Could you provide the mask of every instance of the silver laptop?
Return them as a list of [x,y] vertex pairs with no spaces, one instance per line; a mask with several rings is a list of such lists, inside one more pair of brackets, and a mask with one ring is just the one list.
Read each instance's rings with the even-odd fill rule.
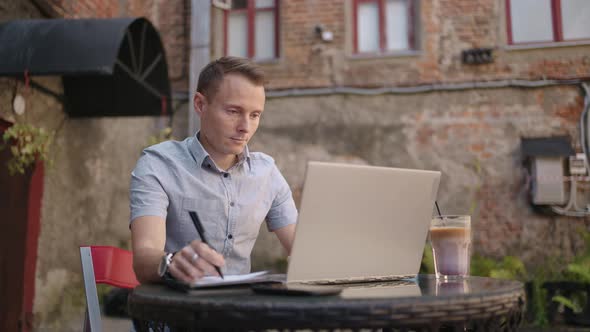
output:
[[419,271],[422,255],[441,175],[439,171],[430,171],[319,162],[309,162],[306,173],[297,228],[287,273],[287,283],[308,283],[329,284],[400,279],[415,276]]

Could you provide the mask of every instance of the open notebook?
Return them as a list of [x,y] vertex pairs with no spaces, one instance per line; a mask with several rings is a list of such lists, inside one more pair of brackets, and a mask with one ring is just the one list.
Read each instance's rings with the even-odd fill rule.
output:
[[286,276],[267,274],[261,272],[238,276],[227,275],[224,281],[218,277],[205,277],[190,288],[205,288],[239,284],[277,281],[291,283],[344,283],[400,279],[414,276],[418,273],[439,184],[440,172],[419,170],[317,162],[308,162],[296,234]]
[[247,283],[265,282],[269,281],[269,275],[266,270],[252,273],[240,275],[225,275],[223,279],[220,277],[208,276],[202,278],[192,285],[193,288],[202,288],[223,286],[236,285]]

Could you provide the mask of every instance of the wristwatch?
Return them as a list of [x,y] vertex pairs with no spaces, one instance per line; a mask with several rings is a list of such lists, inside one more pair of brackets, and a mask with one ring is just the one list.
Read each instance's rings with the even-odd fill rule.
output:
[[174,253],[166,253],[166,254],[162,256],[161,260],[158,267],[158,273],[161,278],[165,278],[163,277],[170,273],[168,273],[169,266],[172,260]]

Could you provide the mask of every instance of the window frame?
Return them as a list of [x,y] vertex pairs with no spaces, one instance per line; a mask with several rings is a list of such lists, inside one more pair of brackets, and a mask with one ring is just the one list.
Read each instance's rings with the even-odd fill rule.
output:
[[512,45],[516,46],[523,45],[539,45],[556,44],[576,42],[586,42],[590,41],[590,38],[564,39],[563,32],[563,22],[561,10],[561,0],[550,0],[551,15],[553,28],[553,39],[548,41],[536,41],[518,42],[514,42],[513,37],[512,28],[511,5],[511,0],[505,0],[506,19],[507,29],[507,37],[508,45]]
[[[247,8],[243,9],[228,9],[224,10],[223,20],[224,32],[223,38],[224,42],[223,51],[224,55],[228,56],[228,26],[230,13],[246,13],[247,21],[247,58],[258,61],[273,60],[279,58],[279,34],[280,30],[279,7],[279,0],[274,0],[274,7],[255,8],[255,0],[247,0]],[[265,12],[266,11],[274,12],[275,38],[274,56],[271,58],[256,58],[255,49],[256,48],[255,24],[256,12]]]
[[[353,54],[358,55],[404,53],[415,51],[417,50],[416,45],[417,42],[415,36],[417,28],[416,25],[416,1],[420,0],[408,0],[408,10],[407,14],[408,22],[408,32],[407,36],[408,40],[408,49],[404,50],[387,50],[386,19],[385,9],[387,0],[353,0]],[[379,26],[379,51],[359,52],[358,48],[359,44],[358,27],[358,6],[363,3],[377,3],[378,8]]]

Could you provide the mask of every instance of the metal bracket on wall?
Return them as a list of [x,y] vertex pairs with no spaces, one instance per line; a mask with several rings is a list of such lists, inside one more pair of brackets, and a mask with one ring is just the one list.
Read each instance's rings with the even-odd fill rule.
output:
[[461,54],[463,64],[473,65],[484,64],[492,63],[494,61],[493,56],[493,50],[490,48],[475,48],[473,49],[463,50]]
[[[59,101],[63,106],[64,104],[64,99],[65,101],[64,95],[53,91],[50,89],[30,79],[28,83],[31,87],[45,94],[53,97]],[[25,78],[18,78],[20,81],[25,82]]]

